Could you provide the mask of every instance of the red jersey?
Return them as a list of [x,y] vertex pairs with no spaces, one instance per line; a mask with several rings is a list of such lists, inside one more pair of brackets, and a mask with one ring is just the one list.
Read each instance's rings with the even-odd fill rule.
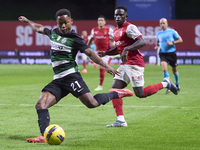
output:
[[84,37],[82,35],[82,37],[86,43],[87,45],[88,41],[88,36]]
[[90,38],[94,38],[95,43],[97,48],[97,51],[105,51],[110,49],[110,42],[109,44],[110,39],[113,39],[113,31],[112,29],[108,27],[104,27],[103,29],[98,29],[100,28],[96,27],[92,29],[91,33],[90,37],[91,36]]
[[[132,24],[128,22],[125,22],[120,28],[116,27],[114,30],[114,36],[115,44],[117,45],[117,49],[118,49],[120,55],[122,55],[122,53],[125,47],[126,47],[133,44],[136,40],[142,36],[142,35],[135,25]],[[128,65],[136,65],[140,67],[144,67],[145,66],[144,62],[143,57],[139,50],[137,49],[138,50],[128,51],[128,55],[127,57],[128,61],[125,63]]]

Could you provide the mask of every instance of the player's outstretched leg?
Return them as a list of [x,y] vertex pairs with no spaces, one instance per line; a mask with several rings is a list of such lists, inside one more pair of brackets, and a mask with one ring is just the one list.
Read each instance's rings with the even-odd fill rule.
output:
[[127,89],[118,89],[112,88],[112,90],[111,88],[109,92],[113,92],[114,91],[118,93],[119,98],[128,97],[133,96],[133,92]]
[[163,82],[167,82],[168,83],[167,88],[176,95],[178,94],[178,90],[175,84],[171,82],[171,80],[170,79],[166,77],[166,78],[163,79]]
[[32,143],[45,143],[46,142],[44,138],[44,136],[39,136],[35,138],[29,138],[28,137],[27,142]]
[[[119,98],[126,97],[133,96],[133,92],[127,89],[116,89],[112,88],[110,91],[110,92],[114,91],[118,93]],[[106,125],[106,127],[127,127],[127,124],[125,120],[123,121],[117,120],[115,123]],[[117,99],[119,100],[121,99]]]

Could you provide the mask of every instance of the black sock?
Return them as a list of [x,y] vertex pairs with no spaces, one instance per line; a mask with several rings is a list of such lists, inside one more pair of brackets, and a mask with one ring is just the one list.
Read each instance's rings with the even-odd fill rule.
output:
[[48,109],[39,109],[41,110],[37,110],[38,118],[38,122],[41,134],[43,135],[45,130],[48,125],[49,127],[50,118],[49,114]]
[[102,103],[104,105],[110,101],[110,100],[114,99],[119,98],[118,95],[118,93],[114,91],[115,92],[106,93],[96,94],[94,97],[97,101],[99,103],[99,107]]

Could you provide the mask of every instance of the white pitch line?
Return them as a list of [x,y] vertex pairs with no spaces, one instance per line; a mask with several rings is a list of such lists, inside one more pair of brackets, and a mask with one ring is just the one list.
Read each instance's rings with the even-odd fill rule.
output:
[[[134,105],[136,106],[132,105],[123,105],[123,107],[136,108],[200,108],[200,106],[196,107],[192,107],[178,106],[142,106]],[[84,105],[76,105],[62,104],[57,104],[54,106],[61,107],[67,106],[74,107],[87,107]],[[0,104],[0,106],[4,106],[9,105],[9,106],[13,105],[14,107],[14,105],[25,106],[29,107],[29,106],[33,107],[31,106],[35,106],[35,104]],[[114,107],[111,105],[105,105],[102,107]]]

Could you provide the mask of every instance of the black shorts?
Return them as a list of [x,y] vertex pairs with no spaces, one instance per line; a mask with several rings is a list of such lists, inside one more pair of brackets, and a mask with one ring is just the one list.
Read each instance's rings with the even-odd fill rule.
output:
[[59,79],[56,79],[51,82],[42,89],[42,93],[43,91],[47,91],[54,95],[56,98],[57,103],[61,98],[62,98],[66,96],[70,93],[76,97],[77,98],[82,95],[86,93],[90,92],[80,73],[73,73]]
[[177,61],[177,56],[175,52],[171,52],[173,53],[159,53],[161,63],[163,61],[167,62],[170,66],[174,67],[178,66]]

